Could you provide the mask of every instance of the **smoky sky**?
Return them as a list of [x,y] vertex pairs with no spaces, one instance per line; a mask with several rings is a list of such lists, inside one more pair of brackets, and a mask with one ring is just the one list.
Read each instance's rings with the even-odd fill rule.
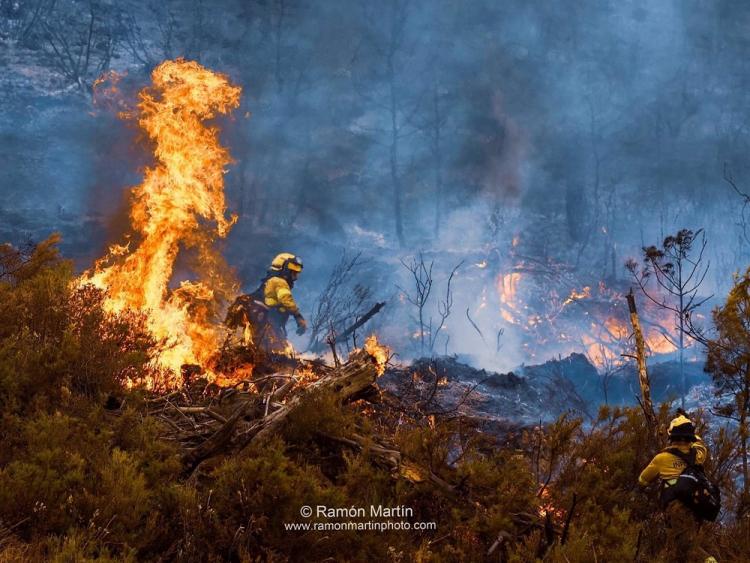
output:
[[[276,249],[299,251],[313,265],[308,291],[318,288],[343,248],[359,249],[398,269],[398,258],[422,250],[443,254],[439,267],[448,272],[462,257],[475,264],[487,257],[495,275],[515,256],[564,263],[584,279],[623,279],[623,260],[680,228],[706,228],[712,265],[709,290],[722,290],[748,261],[748,240],[744,231],[743,201],[723,177],[730,174],[740,189],[750,184],[747,123],[750,112],[747,29],[750,7],[739,1],[664,0],[501,1],[389,0],[383,2],[324,0],[78,2],[39,3],[47,26],[38,25],[32,5],[4,6],[1,35],[0,206],[3,239],[41,238],[54,229],[63,232],[66,252],[83,268],[126,226],[127,189],[138,182],[152,155],[134,123],[117,119],[118,108],[95,107],[90,91],[95,78],[109,68],[125,75],[122,104],[131,104],[160,60],[183,56],[225,73],[243,89],[241,109],[216,124],[235,161],[225,176],[230,210],[240,216],[225,249],[250,288]],[[45,31],[52,25],[76,52],[89,25],[89,5],[96,7],[89,66],[75,75],[55,55]],[[399,279],[368,272],[387,294]]]

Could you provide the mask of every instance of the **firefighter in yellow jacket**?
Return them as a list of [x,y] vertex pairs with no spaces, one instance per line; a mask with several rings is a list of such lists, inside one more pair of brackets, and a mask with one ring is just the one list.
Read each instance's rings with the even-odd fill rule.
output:
[[[670,448],[675,448],[686,454],[691,454],[691,450],[695,450],[695,463],[702,466],[707,458],[708,451],[701,438],[695,435],[695,429],[693,424],[684,414],[680,414],[671,421],[668,431],[668,437],[670,444]],[[683,460],[668,451],[662,451],[656,455],[639,476],[639,484],[646,486],[659,478],[664,491],[675,484],[677,479],[687,465]],[[666,495],[667,502],[670,495]]]
[[667,546],[676,561],[712,561],[711,557],[705,558],[708,554],[698,547],[699,520],[689,508],[676,498],[672,488],[676,485],[680,475],[687,466],[686,462],[667,450],[674,449],[694,459],[694,463],[701,466],[707,461],[708,451],[700,437],[695,434],[695,426],[680,408],[677,417],[672,420],[668,429],[669,448],[657,454],[640,474],[638,481],[642,487],[659,480],[660,488],[660,503],[665,513],[667,532]]
[[296,303],[291,291],[303,268],[302,259],[290,253],[281,253],[274,258],[258,289],[251,294],[239,296],[229,309],[226,323],[231,328],[248,324],[252,332],[252,342],[266,352],[278,352],[286,349],[286,325],[290,316],[295,318],[297,326],[297,335],[306,332],[307,324]]

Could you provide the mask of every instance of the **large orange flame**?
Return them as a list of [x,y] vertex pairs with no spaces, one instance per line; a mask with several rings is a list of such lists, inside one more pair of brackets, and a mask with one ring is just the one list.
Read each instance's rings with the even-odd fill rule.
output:
[[[94,269],[83,274],[78,283],[90,283],[107,291],[106,307],[113,312],[128,309],[144,312],[153,335],[168,344],[157,360],[159,366],[170,369],[173,379],[165,383],[177,384],[181,366],[185,364],[205,365],[221,344],[219,324],[211,321],[221,301],[236,291],[237,283],[214,245],[215,240],[226,236],[237,217],[227,218],[224,191],[225,168],[232,161],[228,151],[219,144],[217,128],[208,126],[204,123],[219,114],[226,114],[238,106],[241,89],[231,84],[226,76],[211,71],[194,62],[179,59],[163,62],[152,73],[153,86],[140,91],[137,111],[132,115],[153,143],[156,163],[145,171],[143,182],[132,189],[130,216],[132,230],[125,245],[111,245],[107,255],[96,262]],[[171,290],[176,260],[181,250],[186,250],[187,266],[198,278],[192,281],[182,281],[178,288]]]

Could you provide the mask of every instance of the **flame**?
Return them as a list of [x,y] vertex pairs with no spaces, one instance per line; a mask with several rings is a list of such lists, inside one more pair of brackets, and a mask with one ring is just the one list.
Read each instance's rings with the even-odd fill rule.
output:
[[[241,89],[231,84],[226,76],[211,71],[192,61],[176,60],[163,62],[152,73],[153,86],[140,91],[136,112],[119,116],[135,118],[153,143],[155,164],[145,171],[143,182],[133,188],[130,213],[131,231],[125,244],[110,246],[108,253],[78,279],[78,284],[92,284],[107,291],[105,306],[108,311],[137,310],[146,314],[148,327],[155,337],[167,344],[155,362],[173,374],[167,386],[180,384],[176,379],[183,364],[205,365],[220,346],[222,336],[218,324],[212,321],[222,300],[236,291],[237,284],[214,244],[215,239],[226,237],[237,217],[227,218],[224,191],[225,168],[232,160],[227,150],[219,144],[218,129],[204,124],[218,114],[226,114],[238,106]],[[177,289],[170,291],[177,257],[181,249],[187,250],[197,281],[182,281]]]
[[545,518],[548,514],[554,518],[561,519],[565,516],[566,512],[565,510],[557,507],[552,503],[551,495],[548,485],[540,484],[540,490],[538,494],[540,499],[540,504],[537,508],[537,511],[540,517]]
[[382,375],[384,372],[388,361],[390,357],[390,352],[389,348],[379,343],[377,338],[375,335],[371,335],[365,340],[364,349],[375,361],[377,365],[377,371],[378,375]]
[[321,378],[319,373],[311,366],[307,365],[294,372],[297,379],[297,383],[296,386],[301,387],[305,387]]
[[518,286],[521,279],[521,274],[517,272],[514,272],[502,275],[498,278],[498,288],[501,305],[501,315],[506,322],[513,324],[519,324],[518,315],[520,312],[520,308],[517,302]]
[[677,350],[677,346],[665,338],[659,327],[651,327],[646,329],[644,335],[644,339],[647,347],[651,353],[664,354],[675,352]]
[[[583,352],[597,368],[609,369],[624,362],[622,355],[630,346],[629,338],[632,331],[623,293],[608,287],[603,281],[578,288],[565,287],[565,276],[560,275],[561,286],[550,286],[550,279],[517,272],[526,265],[519,261],[511,267],[510,273],[500,274],[496,280],[500,316],[526,339],[522,346],[529,359],[533,359],[537,351],[542,351],[548,356]],[[650,306],[646,302],[643,313],[650,323],[645,323],[644,338],[651,353],[663,354],[673,352],[676,347],[663,336],[671,333],[674,323],[667,312]],[[547,267],[553,272],[557,267],[564,273],[564,265],[550,262]]]
[[116,111],[125,109],[126,105],[121,90],[120,83],[127,73],[122,74],[113,70],[109,70],[94,81],[92,86],[93,94],[93,107],[115,112]]
[[590,331],[581,336],[581,341],[586,350],[586,356],[595,366],[602,368],[613,363],[618,365],[622,360],[621,355],[630,333],[630,327],[621,319],[613,317],[607,317],[603,323],[592,322]]
[[562,307],[581,299],[589,298],[591,295],[591,286],[585,286],[580,292],[573,289],[570,294],[568,298],[563,302]]

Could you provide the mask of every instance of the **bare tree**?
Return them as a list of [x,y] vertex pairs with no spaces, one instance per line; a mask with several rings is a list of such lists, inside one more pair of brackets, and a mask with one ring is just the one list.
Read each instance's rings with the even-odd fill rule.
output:
[[748,218],[747,220],[748,207],[750,207],[750,194],[739,188],[726,162],[723,171],[723,178],[732,188],[742,200],[743,204],[740,214],[740,226],[742,230],[743,238],[746,244],[750,244],[750,234],[748,231]]
[[[687,389],[684,366],[685,335],[692,336],[696,334],[692,329],[691,314],[713,296],[699,297],[698,292],[709,270],[710,262],[703,263],[706,241],[703,229],[694,232],[688,229],[682,229],[676,235],[666,237],[660,248],[653,246],[643,248],[643,263],[639,265],[634,259],[627,260],[626,266],[645,296],[660,308],[674,314],[677,320],[677,338],[669,341],[678,348],[682,391],[681,403],[684,409],[684,400]],[[648,283],[652,278],[656,282],[658,293],[648,288]],[[698,247],[696,257],[693,246],[697,241]]]
[[181,31],[170,0],[159,2],[153,0],[148,4],[149,22],[159,33],[152,33],[149,29],[144,30],[142,23],[134,12],[129,10],[123,10],[119,12],[122,40],[124,46],[136,60],[146,67],[151,68],[164,59],[173,58],[173,45],[175,38]]
[[117,15],[116,7],[100,0],[56,0],[39,8],[39,12],[29,33],[34,33],[46,52],[48,61],[64,77],[71,82],[77,84],[82,92],[89,92],[93,80],[107,70],[120,40],[120,28]]
[[[379,114],[380,125],[359,127],[362,132],[372,134],[374,141],[387,149],[389,178],[392,191],[392,203],[396,237],[401,248],[406,245],[404,230],[403,207],[404,187],[402,179],[403,156],[402,140],[418,131],[415,121],[417,112],[421,105],[421,98],[428,89],[419,87],[416,95],[408,89],[414,88],[415,81],[413,77],[405,81],[403,74],[408,65],[406,58],[416,50],[416,41],[409,41],[408,30],[411,3],[407,0],[389,0],[383,4],[375,3],[366,3],[365,16],[368,24],[364,40],[354,57],[354,62],[360,62],[369,54],[371,64],[359,69],[355,68],[355,72],[368,74],[368,78],[377,77],[376,81],[369,80],[365,85],[361,78],[355,77],[353,83],[356,90],[370,108]],[[376,21],[383,22],[383,30],[369,24]],[[373,91],[373,84],[383,84]]]
[[[626,364],[611,354],[610,349],[602,343],[597,345],[596,355],[598,360],[598,369],[600,381],[604,398],[605,404],[609,405],[609,386],[613,379],[624,370]],[[590,362],[594,363],[590,354],[587,356]]]
[[[440,317],[439,323],[433,332],[432,329],[432,319],[430,319],[430,328],[431,330],[429,342],[429,348],[431,353],[434,351],[438,336],[443,329],[446,321],[451,314],[453,303],[452,282],[455,275],[459,268],[464,264],[463,260],[453,268],[449,276],[446,285],[445,299],[438,302],[438,313]],[[447,340],[445,352],[447,356]]]
[[48,2],[47,0],[38,0],[34,3],[23,3],[11,0],[0,0],[0,38],[7,39],[16,40],[23,43],[29,32],[35,25],[40,14]]
[[405,299],[416,308],[417,314],[416,322],[420,341],[420,354],[424,354],[426,350],[433,355],[439,334],[444,328],[446,322],[452,311],[453,299],[452,282],[459,268],[463,265],[463,261],[459,262],[451,271],[446,282],[445,298],[437,302],[437,311],[440,319],[436,322],[428,311],[428,306],[433,287],[433,271],[434,261],[425,262],[424,255],[420,252],[417,256],[413,257],[410,262],[402,259],[401,264],[410,272],[413,283],[413,291],[408,291],[399,287]]
[[[336,335],[341,333],[359,317],[365,313],[372,296],[371,289],[354,281],[354,272],[364,264],[360,252],[352,256],[345,251],[332,271],[325,288],[321,292],[316,300],[310,325],[311,338],[308,346],[309,350],[320,350],[327,336],[336,340]],[[356,334],[352,334],[352,338],[356,338]]]
[[425,337],[429,330],[425,320],[425,308],[429,299],[433,283],[432,273],[434,261],[430,261],[429,265],[425,263],[423,254],[420,252],[417,257],[413,257],[410,263],[401,258],[402,265],[412,274],[414,292],[409,292],[399,287],[405,299],[417,309],[418,330],[420,341],[420,353],[424,355],[425,345]]
[[[437,70],[430,86],[429,99],[424,105],[423,111],[414,120],[421,133],[427,140],[431,158],[434,177],[434,235],[438,236],[443,217],[444,183],[444,161],[446,129],[450,116],[451,105],[448,101],[449,91],[438,75]],[[436,65],[437,61],[433,60],[431,65]]]

